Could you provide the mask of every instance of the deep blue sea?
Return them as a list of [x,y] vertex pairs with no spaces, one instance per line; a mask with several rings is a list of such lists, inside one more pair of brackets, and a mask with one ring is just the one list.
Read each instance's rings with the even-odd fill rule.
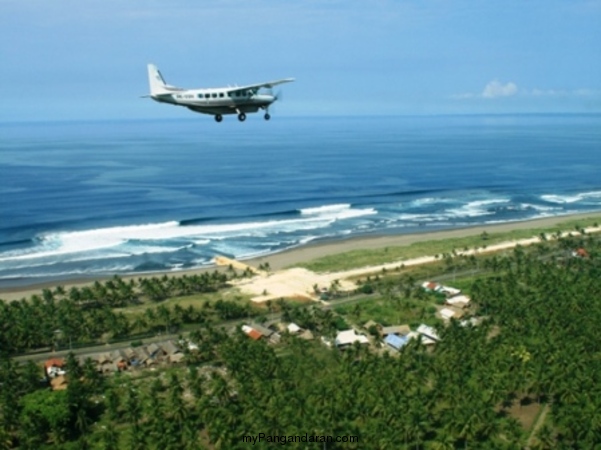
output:
[[210,265],[215,254],[243,258],[274,253],[318,240],[337,239],[359,235],[411,233],[588,211],[601,211],[601,115],[565,115],[309,118],[274,117],[269,123],[252,114],[244,124],[234,119],[217,124],[209,116],[193,116],[187,120],[0,124],[0,287],[52,279],[186,269]]

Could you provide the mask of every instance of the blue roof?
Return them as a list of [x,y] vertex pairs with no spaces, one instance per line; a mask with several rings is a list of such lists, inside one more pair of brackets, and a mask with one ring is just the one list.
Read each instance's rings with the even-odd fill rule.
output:
[[392,347],[397,350],[399,350],[408,343],[409,339],[407,337],[403,337],[391,334],[385,338],[384,342],[391,346]]

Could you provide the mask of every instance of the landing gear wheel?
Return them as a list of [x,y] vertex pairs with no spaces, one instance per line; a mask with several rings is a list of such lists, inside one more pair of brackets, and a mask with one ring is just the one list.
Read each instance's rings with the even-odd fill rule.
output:
[[238,120],[241,122],[245,121],[246,117],[246,114],[245,113],[242,113],[238,114]]
[[220,122],[224,119],[223,118],[221,114],[217,114],[216,116],[215,114],[215,118],[214,116],[216,122]]
[[270,120],[271,117],[269,113],[265,113],[264,118],[266,120]]

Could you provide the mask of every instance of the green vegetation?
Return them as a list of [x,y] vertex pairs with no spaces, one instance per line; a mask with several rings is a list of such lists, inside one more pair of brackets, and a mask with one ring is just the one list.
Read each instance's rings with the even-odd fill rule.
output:
[[588,219],[568,220],[553,227],[520,229],[504,232],[493,233],[486,232],[481,234],[457,238],[451,238],[418,242],[405,246],[392,246],[380,249],[358,250],[327,256],[299,265],[308,269],[318,272],[322,272],[353,269],[359,267],[372,266],[399,261],[399,268],[402,264],[402,260],[425,256],[430,256],[447,254],[464,249],[482,248],[509,241],[530,238],[543,235],[556,235],[560,232],[568,230],[579,230],[583,228],[596,225],[601,221],[600,217],[593,217]]
[[403,299],[395,302],[385,298],[378,298],[369,301],[336,307],[335,312],[343,316],[348,316],[356,326],[361,326],[370,320],[385,326],[399,324],[414,324],[425,323],[431,325],[439,323],[433,316],[437,309],[432,310],[434,302],[420,302]]
[[[89,362],[80,367],[72,355],[67,362],[67,390],[52,392],[39,384],[40,370],[32,363],[18,366],[8,357],[0,361],[0,448],[186,449],[247,449],[244,434],[359,436],[359,443],[327,443],[327,449],[521,449],[591,449],[601,445],[601,345],[597,332],[601,317],[601,238],[592,235],[566,238],[483,258],[450,257],[439,263],[440,277],[456,277],[454,285],[463,287],[472,297],[472,312],[483,319],[478,326],[464,326],[453,320],[448,326],[436,325],[441,339],[430,351],[414,339],[396,357],[373,347],[353,347],[342,352],[326,348],[318,340],[310,342],[285,334],[279,346],[252,340],[238,331],[232,335],[208,322],[189,336],[199,347],[198,352],[186,352],[184,367],[100,377]],[[388,272],[361,282],[369,284],[374,293],[328,309],[275,302],[285,320],[293,320],[320,335],[331,336],[344,324],[379,318],[395,322],[425,308],[426,316],[440,299],[417,288],[419,281],[409,271]],[[18,302],[2,310],[21,315],[3,317],[4,333],[19,327],[4,320],[19,320],[25,324],[29,313],[48,328],[41,312]],[[243,301],[233,304],[209,302],[212,320],[239,314]],[[573,257],[571,251],[583,247],[589,257]],[[288,443],[286,448],[305,449],[305,443]],[[76,304],[86,320],[87,302]],[[38,306],[52,304],[58,300],[40,299]],[[272,443],[261,448],[281,448],[282,444]]]
[[81,289],[74,287],[67,291],[60,286],[53,290],[45,289],[41,296],[35,295],[30,298],[12,302],[0,302],[0,347],[7,355],[37,349],[75,348],[84,345],[151,336],[159,332],[175,333],[189,325],[199,325],[253,316],[264,312],[241,298],[224,299],[220,292],[227,286],[228,276],[222,273],[215,272],[192,276],[151,278],[126,281],[116,277],[104,283],[97,282]]

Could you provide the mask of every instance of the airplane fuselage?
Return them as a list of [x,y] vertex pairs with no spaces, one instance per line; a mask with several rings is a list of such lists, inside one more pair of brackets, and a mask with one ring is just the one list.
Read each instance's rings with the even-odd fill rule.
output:
[[[271,93],[271,87],[295,80],[290,78],[243,86],[231,86],[219,88],[185,89],[169,85],[165,81],[156,66],[148,64],[148,75],[150,90],[150,97],[157,102],[183,106],[195,112],[213,115],[218,123],[225,114],[237,114],[240,121],[244,121],[247,113],[253,113],[261,109],[265,110],[264,118],[267,120],[271,119],[267,108],[279,97]],[[270,89],[267,93],[260,93],[261,88]]]
[[249,113],[256,112],[260,109],[265,109],[276,100],[275,95],[254,93],[252,90],[232,91],[230,87],[228,90],[220,89],[203,89],[178,91],[171,93],[165,93],[150,95],[154,100],[163,103],[167,103],[186,107],[193,111],[208,114],[238,114],[241,112]]

